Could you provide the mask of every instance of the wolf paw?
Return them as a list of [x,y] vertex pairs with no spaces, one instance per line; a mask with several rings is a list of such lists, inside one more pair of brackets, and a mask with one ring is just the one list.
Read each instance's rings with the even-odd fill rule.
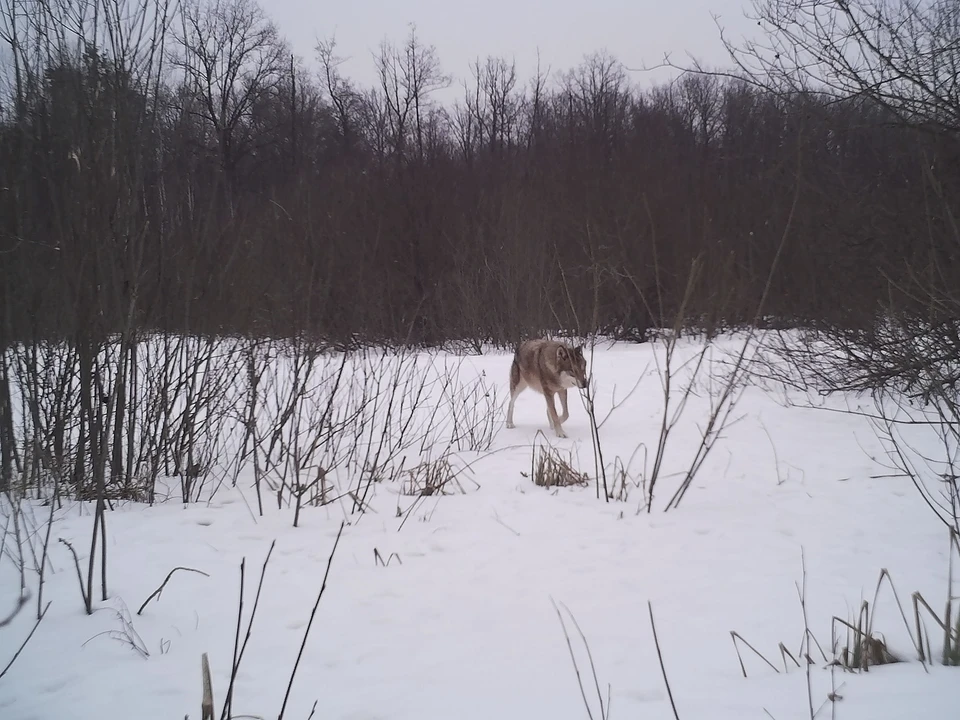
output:
[[515,424],[511,421],[507,420],[505,424],[505,427],[509,429],[513,429],[515,428]]

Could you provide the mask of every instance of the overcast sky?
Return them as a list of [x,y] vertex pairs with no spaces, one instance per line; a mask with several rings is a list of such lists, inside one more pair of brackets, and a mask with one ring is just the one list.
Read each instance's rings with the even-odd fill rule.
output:
[[[445,73],[453,75],[457,87],[468,77],[473,60],[491,55],[515,59],[519,78],[525,81],[535,73],[538,48],[544,69],[565,70],[579,64],[584,55],[604,48],[629,67],[658,64],[666,51],[678,62],[685,62],[687,51],[710,65],[726,65],[728,61],[713,15],[717,15],[729,36],[736,41],[757,28],[744,17],[751,0],[480,0],[470,3],[440,0],[260,0],[263,6],[298,54],[313,65],[315,38],[336,35],[339,55],[350,58],[342,67],[346,75],[366,86],[376,80],[372,55],[384,37],[399,46],[407,35],[409,23],[415,22],[422,43],[435,45]],[[656,75],[633,73],[635,82],[666,79],[662,72]]]

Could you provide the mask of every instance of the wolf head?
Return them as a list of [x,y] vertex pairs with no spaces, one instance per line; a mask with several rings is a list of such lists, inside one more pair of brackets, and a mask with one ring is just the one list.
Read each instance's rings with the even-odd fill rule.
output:
[[562,345],[557,351],[557,368],[564,386],[570,388],[576,387],[581,388],[587,388],[587,367],[585,358],[583,354],[583,345],[572,348]]

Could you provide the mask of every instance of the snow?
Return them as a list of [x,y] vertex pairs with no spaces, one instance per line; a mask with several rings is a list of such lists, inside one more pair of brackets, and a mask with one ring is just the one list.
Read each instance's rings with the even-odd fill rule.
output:
[[[881,568],[888,569],[908,613],[914,590],[939,611],[947,594],[948,536],[908,479],[892,476],[883,446],[866,418],[809,407],[784,404],[785,391],[750,385],[678,510],[661,510],[696,450],[711,398],[707,386],[690,400],[670,440],[653,512],[645,512],[640,488],[632,486],[626,501],[597,500],[595,486],[544,490],[529,479],[533,441],[573,452],[574,465],[595,476],[587,412],[572,393],[566,441],[549,434],[542,398],[528,391],[517,400],[514,431],[502,428],[510,354],[491,350],[462,360],[461,381],[480,376],[497,389],[498,416],[491,450],[454,452],[470,469],[460,476],[464,492],[417,499],[400,494],[398,479],[375,484],[369,513],[351,515],[349,499],[301,510],[300,527],[293,528],[293,510],[266,499],[259,518],[249,468],[206,501],[185,505],[174,497],[150,506],[126,502],[107,514],[109,598],[86,617],[67,540],[74,545],[85,568],[92,525],[92,504],[72,502],[56,512],[43,597],[52,604],[29,644],[0,683],[0,716],[6,720],[200,718],[202,652],[209,655],[217,717],[228,687],[236,625],[241,561],[245,557],[244,632],[269,544],[276,541],[234,693],[234,715],[277,717],[341,521],[347,520],[283,717],[307,719],[316,700],[316,718],[412,720],[587,717],[564,632],[552,602],[571,611],[587,639],[604,697],[610,684],[611,718],[673,718],[651,631],[647,602],[652,606],[667,675],[680,718],[810,718],[806,672],[791,665],[784,674],[778,643],[797,655],[805,626],[797,586],[806,571],[806,612],[812,632],[829,655],[832,616],[853,620],[863,598],[872,601]],[[893,598],[882,589],[874,627],[906,662],[855,674],[827,668],[815,649],[810,681],[816,716],[867,720],[956,716],[960,706],[958,669],[919,664]],[[651,344],[598,346],[591,368],[597,382],[597,418],[622,401],[599,431],[609,473],[618,457],[638,480],[651,467],[662,416],[662,393]],[[5,664],[36,621],[36,573],[28,575],[32,602],[8,627],[0,628],[0,663]],[[601,715],[583,642],[565,611],[563,615],[595,719]],[[8,548],[0,562],[0,616],[16,602],[20,578]],[[743,677],[729,632],[735,630],[779,668],[778,673],[744,649],[748,679]],[[869,400],[849,397],[810,401],[835,408],[870,407]],[[204,572],[174,572],[161,596],[135,612],[175,566]],[[121,638],[131,624],[147,658]],[[31,506],[41,537],[48,507]],[[833,708],[826,698],[835,684],[842,699]],[[697,351],[697,342],[683,340],[684,359]],[[726,338],[720,346],[736,352],[738,339]],[[940,634],[927,622],[936,654]],[[440,354],[423,362],[461,360]],[[647,369],[634,394],[622,400]]]

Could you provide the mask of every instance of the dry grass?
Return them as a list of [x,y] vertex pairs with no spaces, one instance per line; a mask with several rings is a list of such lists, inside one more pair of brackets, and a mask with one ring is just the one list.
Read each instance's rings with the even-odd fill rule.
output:
[[547,488],[577,486],[583,487],[589,485],[589,475],[578,471],[572,466],[572,457],[564,458],[556,448],[535,445],[531,465],[531,477],[535,485]]
[[[881,569],[872,600],[863,599],[855,617],[847,620],[834,615],[831,624],[831,660],[816,643],[816,649],[827,665],[851,672],[867,672],[873,667],[907,661],[891,650],[883,634],[875,628],[876,612],[883,587],[887,586],[888,594],[894,601],[918,660],[924,665],[933,664],[938,657],[941,664],[948,666],[960,666],[960,619],[955,607],[953,591],[953,556],[960,557],[960,539],[952,529],[949,540],[949,562],[945,608],[942,615],[935,611],[919,592],[912,593],[912,616],[908,614],[888,570]],[[776,665],[735,631],[730,632],[743,674],[747,674],[740,646],[745,647],[777,673],[782,672]],[[779,647],[784,673],[789,671],[788,657],[796,667],[801,667],[801,661],[813,663],[809,644],[795,655],[781,642]],[[942,646],[938,656],[925,623],[925,618],[932,620],[942,633]],[[807,627],[804,635],[816,641]]]
[[401,493],[408,496],[427,497],[438,495],[448,495],[457,492],[461,494],[467,493],[457,477],[465,470],[455,466],[451,461],[450,453],[446,453],[434,460],[426,460],[404,472],[404,478],[401,488]]
[[836,638],[836,624],[842,625],[846,630],[845,644],[839,648],[833,663],[849,671],[869,671],[870,667],[901,662],[901,659],[890,651],[882,635],[872,630],[872,615],[868,603],[864,600],[856,624],[834,617],[835,630],[834,634]]

